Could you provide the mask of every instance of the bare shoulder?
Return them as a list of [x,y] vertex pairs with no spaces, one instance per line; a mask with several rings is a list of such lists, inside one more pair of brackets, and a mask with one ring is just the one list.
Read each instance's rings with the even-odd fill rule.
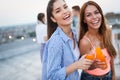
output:
[[90,43],[86,38],[82,38],[80,41],[79,46],[81,54],[84,55],[84,54],[89,52],[91,47]]
[[79,46],[80,45],[81,46],[85,46],[85,47],[89,45],[89,43],[87,39],[83,38],[80,40]]

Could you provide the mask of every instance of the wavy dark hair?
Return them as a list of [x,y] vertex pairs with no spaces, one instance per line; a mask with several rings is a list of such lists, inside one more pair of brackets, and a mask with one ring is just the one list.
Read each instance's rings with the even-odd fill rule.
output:
[[79,35],[80,33],[79,38],[79,43],[80,41],[88,30],[88,26],[87,25],[84,21],[84,16],[85,10],[88,5],[92,5],[96,7],[99,11],[102,17],[102,21],[98,32],[100,32],[98,33],[102,36],[103,40],[104,47],[106,47],[111,57],[115,57],[116,56],[116,52],[115,49],[112,44],[111,34],[107,26],[106,25],[104,16],[101,8],[96,2],[92,1],[87,1],[89,2],[84,3],[82,7],[81,6],[80,15],[80,31]]

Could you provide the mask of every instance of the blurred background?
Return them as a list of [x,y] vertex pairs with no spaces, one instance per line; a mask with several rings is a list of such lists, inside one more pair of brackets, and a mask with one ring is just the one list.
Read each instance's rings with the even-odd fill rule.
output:
[[[41,12],[45,13],[46,15],[46,10],[47,4],[49,0],[0,0],[0,80],[41,80],[41,66],[42,68],[40,57],[39,46],[36,42],[36,39],[35,28],[37,24],[37,14]],[[92,0],[98,3],[101,7],[104,13],[104,15],[107,21],[109,26],[111,27],[113,34],[114,37],[112,38],[113,40],[114,45],[118,53],[118,55],[115,60],[115,67],[117,80],[120,80],[120,61],[119,63],[120,57],[120,13],[120,9],[119,5],[120,1],[118,0]],[[66,0],[67,3],[70,8],[75,5],[79,5],[81,7],[84,2],[89,1],[87,0]]]

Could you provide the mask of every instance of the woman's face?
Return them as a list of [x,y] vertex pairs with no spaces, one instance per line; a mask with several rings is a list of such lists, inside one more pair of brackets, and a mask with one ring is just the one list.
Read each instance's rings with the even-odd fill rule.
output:
[[87,23],[88,27],[88,29],[99,29],[100,25],[101,27],[102,17],[98,9],[93,5],[88,5],[85,10],[84,17],[84,22]]
[[52,10],[53,17],[51,17],[52,21],[57,23],[59,26],[63,26],[70,25],[72,20],[71,16],[71,12],[66,3],[62,0],[56,0],[56,2],[54,2],[53,7],[53,12]]

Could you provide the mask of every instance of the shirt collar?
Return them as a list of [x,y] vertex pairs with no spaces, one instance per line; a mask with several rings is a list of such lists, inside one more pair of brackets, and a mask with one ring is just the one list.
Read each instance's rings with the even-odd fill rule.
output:
[[[57,27],[57,29],[59,33],[61,38],[66,42],[69,40],[71,40],[63,31],[60,27]],[[74,34],[74,39],[77,40],[77,38],[76,34],[74,30],[72,30],[73,36]]]

